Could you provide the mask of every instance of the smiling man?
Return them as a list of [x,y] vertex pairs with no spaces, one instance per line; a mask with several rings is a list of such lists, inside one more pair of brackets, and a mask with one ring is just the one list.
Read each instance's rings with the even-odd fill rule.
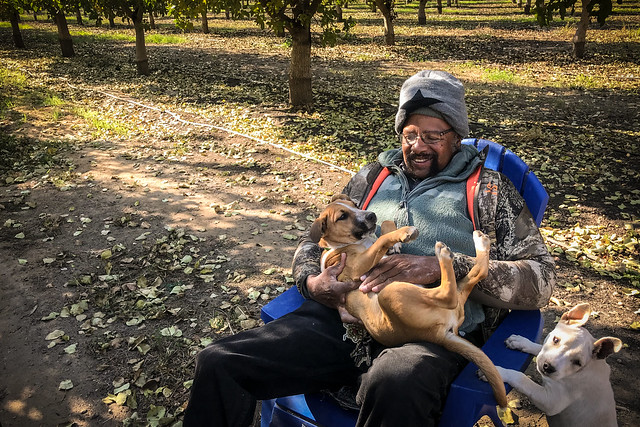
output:
[[[294,280],[306,301],[295,311],[263,326],[221,339],[202,351],[197,358],[196,373],[183,425],[246,426],[251,423],[257,400],[324,390],[351,390],[340,397],[360,410],[357,426],[430,426],[437,423],[449,385],[467,362],[460,356],[430,342],[409,343],[398,347],[386,347],[370,338],[359,326],[347,323],[354,320],[344,309],[345,293],[358,287],[363,292],[378,292],[393,281],[403,281],[430,287],[440,281],[440,270],[434,252],[435,241],[445,242],[454,254],[454,270],[458,279],[466,275],[474,264],[475,251],[472,235],[475,227],[492,238],[488,277],[477,285],[465,306],[465,320],[459,331],[462,336],[480,345],[506,309],[532,309],[546,306],[555,282],[554,263],[532,217],[520,195],[504,175],[482,167],[484,158],[474,147],[460,143],[469,132],[463,85],[458,79],[442,71],[423,71],[409,78],[402,86],[395,123],[400,147],[381,153],[377,161],[362,168],[342,191],[358,205],[374,212],[379,222],[392,219],[398,226],[412,225],[419,229],[419,238],[402,246],[401,253],[386,257],[363,277],[361,284],[337,281],[345,263],[320,271],[322,249],[307,236],[300,242],[293,261]],[[479,189],[468,203],[466,187],[468,179],[476,179]]]

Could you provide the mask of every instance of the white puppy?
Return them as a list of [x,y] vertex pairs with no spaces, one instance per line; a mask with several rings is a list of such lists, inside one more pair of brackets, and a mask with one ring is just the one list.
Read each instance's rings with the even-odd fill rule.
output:
[[609,380],[610,368],[604,358],[620,350],[622,343],[619,338],[607,337],[596,340],[583,326],[589,318],[591,312],[588,304],[579,304],[568,312],[563,314],[555,329],[548,335],[542,345],[534,343],[527,339],[518,335],[512,335],[506,341],[507,347],[529,353],[537,356],[536,366],[538,371],[542,376],[542,386],[535,383],[522,372],[497,367],[504,381],[526,396],[541,410],[546,414],[549,426],[576,426],[580,427],[595,426],[600,427],[617,426],[615,403],[613,391]]

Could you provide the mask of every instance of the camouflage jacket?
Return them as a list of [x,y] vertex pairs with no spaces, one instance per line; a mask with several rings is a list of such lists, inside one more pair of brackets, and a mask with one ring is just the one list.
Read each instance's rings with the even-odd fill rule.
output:
[[[484,305],[486,319],[482,325],[485,339],[490,335],[509,309],[534,309],[546,306],[554,288],[556,279],[554,260],[549,253],[536,224],[524,201],[509,179],[501,173],[482,167],[473,204],[476,227],[490,237],[491,243],[489,276],[478,284],[472,296]],[[306,283],[307,276],[319,274],[322,249],[305,235],[301,240],[294,256],[292,268],[295,282],[302,295],[309,299]],[[376,178],[383,167],[378,161],[364,167],[352,178],[343,191],[360,207],[370,191]],[[457,279],[465,276],[471,268],[475,259],[464,254],[454,253],[454,269]]]

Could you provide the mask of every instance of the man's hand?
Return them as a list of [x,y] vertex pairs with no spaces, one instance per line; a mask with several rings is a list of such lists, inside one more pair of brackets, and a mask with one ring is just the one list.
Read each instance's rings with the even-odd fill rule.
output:
[[387,285],[392,282],[397,281],[407,282],[419,285],[426,285],[431,284],[440,279],[440,268],[436,256],[423,256],[403,254],[389,256],[384,258],[373,268],[361,278],[362,282],[359,288],[361,292],[379,292]]
[[356,282],[340,282],[337,278],[342,272],[346,263],[346,254],[343,253],[339,264],[327,268],[317,276],[308,276],[307,281],[307,289],[312,299],[319,302],[324,305],[337,309],[343,322],[351,323],[358,322],[356,318],[350,315],[345,309],[346,293],[359,287]]

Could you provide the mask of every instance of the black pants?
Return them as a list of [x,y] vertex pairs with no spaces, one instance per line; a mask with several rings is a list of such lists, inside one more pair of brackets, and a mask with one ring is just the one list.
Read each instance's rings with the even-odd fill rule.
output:
[[184,426],[232,426],[243,427],[251,425],[257,401],[278,397],[330,389],[336,390],[345,385],[358,386],[357,399],[361,406],[358,426],[432,426],[437,420],[449,385],[466,363],[465,359],[434,344],[428,343],[407,344],[396,348],[377,348],[372,367],[357,368],[350,355],[355,345],[349,340],[343,341],[344,328],[336,311],[309,299],[297,310],[262,327],[246,331],[220,340],[201,351],[197,358],[195,376],[184,420]]

